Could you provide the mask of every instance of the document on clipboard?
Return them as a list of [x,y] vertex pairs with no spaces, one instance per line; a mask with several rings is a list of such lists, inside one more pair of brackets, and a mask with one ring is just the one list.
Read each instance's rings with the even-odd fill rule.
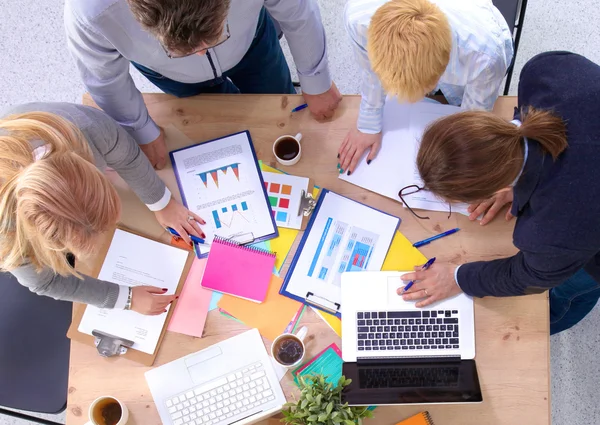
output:
[[239,244],[255,243],[278,237],[278,232],[274,217],[269,206],[269,201],[252,142],[248,131],[241,132],[174,151],[170,153],[172,163],[183,201],[187,208],[196,213],[207,222],[201,227],[206,235],[206,245],[195,245],[198,257],[207,257],[210,249],[210,245],[215,235]]
[[313,208],[311,217],[280,291],[282,294],[341,317],[341,274],[345,272],[357,272],[365,270],[380,270],[401,220],[396,217],[324,189]]
[[[167,289],[166,295],[176,293],[179,283],[184,277],[185,269],[188,258],[188,252],[175,247],[157,242],[117,228],[97,279],[128,286],[148,285]],[[102,309],[88,304],[77,329],[81,333],[89,335],[99,332],[133,342],[132,349],[151,355],[156,351],[168,314],[164,313],[150,316],[140,314],[134,311],[114,309]],[[167,305],[166,310],[171,308]]]

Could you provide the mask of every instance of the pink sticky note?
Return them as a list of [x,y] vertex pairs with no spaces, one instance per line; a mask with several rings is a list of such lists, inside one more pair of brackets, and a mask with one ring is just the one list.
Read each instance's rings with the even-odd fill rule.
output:
[[203,330],[205,323],[212,294],[213,291],[202,288],[201,283],[207,260],[195,258],[193,262],[185,282],[174,312],[169,323],[168,330],[175,332],[197,337],[202,337]]

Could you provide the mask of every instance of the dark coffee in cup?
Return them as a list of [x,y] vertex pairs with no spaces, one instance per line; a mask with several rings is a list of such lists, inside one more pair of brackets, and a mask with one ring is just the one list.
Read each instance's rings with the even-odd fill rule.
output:
[[299,361],[304,356],[304,348],[302,342],[294,335],[287,335],[280,338],[275,345],[273,351],[277,361],[282,364],[287,366],[292,365]]
[[122,411],[121,406],[119,402],[113,398],[108,397],[98,402],[95,406],[92,413],[94,422],[101,425],[116,425],[120,420],[122,416]]
[[292,137],[284,137],[277,142],[274,148],[275,153],[280,159],[288,161],[293,159],[299,154],[300,150],[300,146],[298,142]]

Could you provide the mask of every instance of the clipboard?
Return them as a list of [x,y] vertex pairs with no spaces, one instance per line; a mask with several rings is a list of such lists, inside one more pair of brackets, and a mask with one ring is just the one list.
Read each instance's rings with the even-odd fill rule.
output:
[[[79,326],[85,311],[87,305],[79,303],[74,303],[72,322],[67,332],[67,337],[74,341],[92,346],[96,346],[99,352],[103,349],[104,357],[123,357],[146,366],[152,366],[155,360],[167,330],[168,324],[176,306],[176,301],[174,301],[168,313],[164,324],[154,353],[149,354],[130,348],[133,344],[133,342],[115,335],[105,334],[94,330],[94,335],[89,335],[78,331]],[[97,277],[101,269],[110,246],[116,229],[119,229],[132,234],[161,243],[165,243],[156,239],[150,238],[128,229],[123,226],[118,226],[110,232],[106,237],[97,253],[96,258],[100,260],[95,263],[88,274],[93,277]],[[193,253],[189,252],[182,275],[177,285],[176,294],[179,294],[183,288],[184,283],[193,261],[194,257]]]
[[[315,291],[308,291],[301,296],[288,290],[289,283],[295,272],[298,262],[312,229],[321,207],[325,199],[329,193],[361,205],[373,211],[389,217],[397,222],[392,232],[390,227],[389,243],[385,252],[386,255],[389,250],[391,244],[401,222],[400,218],[335,193],[323,188],[316,202],[308,197],[305,201],[306,208],[304,213],[310,216],[310,220],[299,244],[279,292],[280,294],[336,316],[341,319],[341,295],[336,299],[326,296]],[[383,266],[385,254],[381,260]]]
[[[269,205],[268,197],[258,160],[251,136],[249,130],[234,133],[218,138],[198,143],[171,151],[169,154],[178,186],[181,194],[182,202],[188,209],[190,208],[183,186],[178,168],[174,156],[175,153],[191,149],[200,145],[205,145],[217,142],[241,134],[245,134],[248,140],[250,149],[263,192],[265,205]],[[241,245],[251,244],[269,240],[274,238],[279,235],[274,216],[270,216],[274,232],[269,234],[257,236],[250,232],[230,237],[219,235]],[[198,258],[208,258],[208,252],[202,253],[200,245],[194,242],[194,250]]]

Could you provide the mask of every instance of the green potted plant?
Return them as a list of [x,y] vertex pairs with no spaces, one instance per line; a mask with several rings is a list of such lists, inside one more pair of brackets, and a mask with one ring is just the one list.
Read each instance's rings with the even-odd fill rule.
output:
[[315,374],[299,378],[299,385],[301,392],[300,398],[294,403],[287,403],[283,412],[284,417],[281,422],[291,425],[311,425],[315,424],[332,425],[361,425],[363,418],[372,417],[372,412],[366,407],[354,407],[341,403],[341,394],[344,388],[349,385],[352,381],[342,376],[337,384],[328,383],[324,376]]

